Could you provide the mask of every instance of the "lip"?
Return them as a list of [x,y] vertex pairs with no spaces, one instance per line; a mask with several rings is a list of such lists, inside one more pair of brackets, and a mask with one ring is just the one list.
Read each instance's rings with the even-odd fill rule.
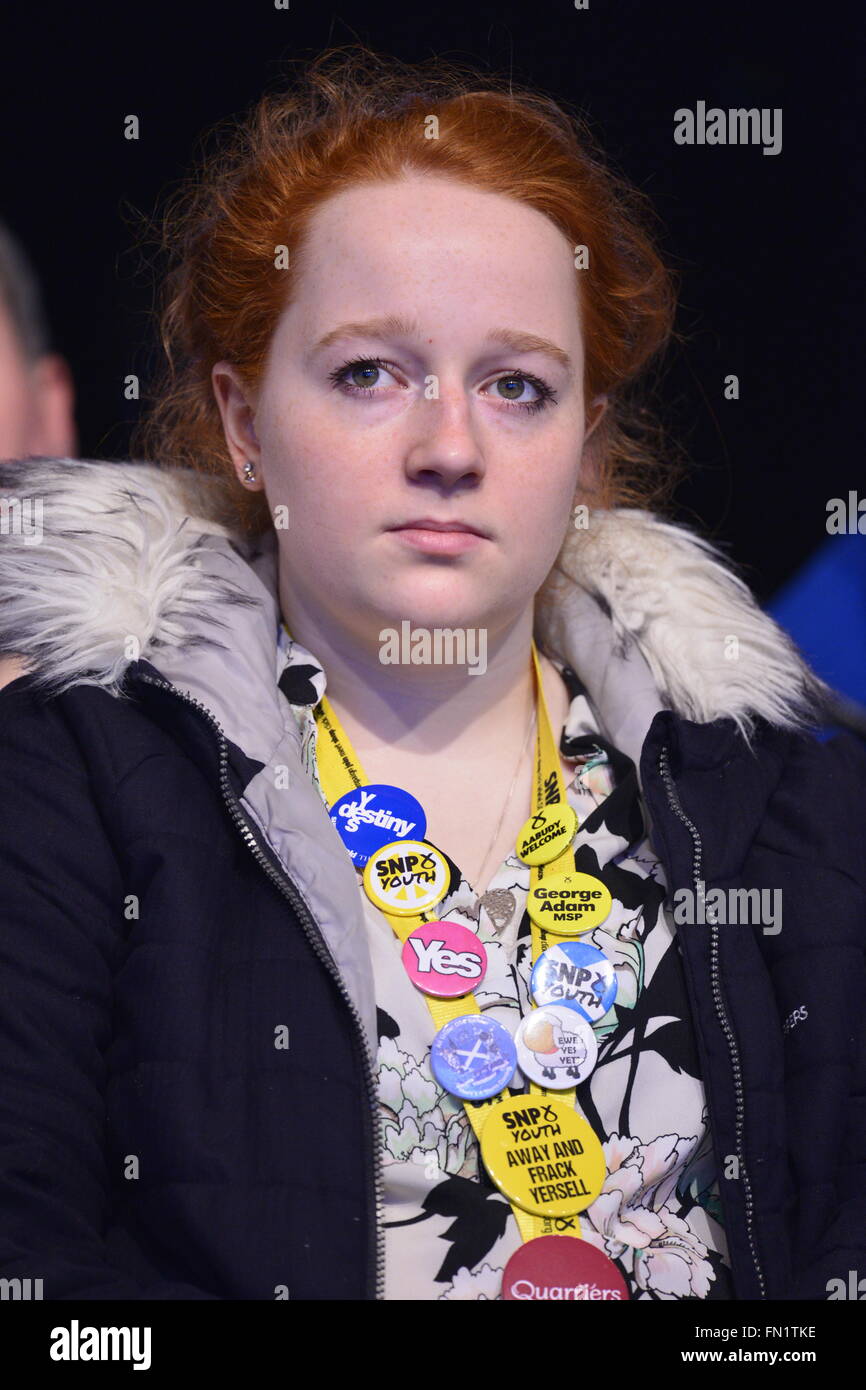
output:
[[388,529],[405,544],[432,555],[458,555],[472,549],[489,537],[467,523],[455,521],[443,522],[427,518]]
[[422,518],[409,521],[387,529],[394,530],[432,531],[450,533],[464,533],[473,534],[481,538],[488,538],[487,533],[477,527],[459,520],[440,520],[429,518]]

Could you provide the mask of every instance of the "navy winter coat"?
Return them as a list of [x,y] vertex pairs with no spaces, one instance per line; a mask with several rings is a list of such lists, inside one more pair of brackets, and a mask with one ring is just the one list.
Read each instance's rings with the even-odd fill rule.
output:
[[[44,1298],[364,1299],[381,1295],[380,1180],[371,1051],[376,1017],[353,868],[297,761],[297,734],[279,691],[267,685],[275,616],[272,556],[203,526],[188,528],[173,486],[158,469],[65,461],[13,466],[7,478],[22,496],[30,486],[46,499],[48,546],[0,543],[0,652],[23,652],[32,671],[0,691],[0,1277],[43,1278]],[[782,888],[785,918],[777,935],[749,925],[681,925],[678,935],[706,1090],[736,1297],[826,1299],[828,1281],[866,1267],[866,751],[848,734],[821,745],[771,703],[781,680],[810,689],[797,655],[694,537],[642,513],[608,514],[567,599],[558,594],[537,631],[581,673],[614,742],[635,756],[654,841],[672,892],[681,886]],[[696,622],[696,675],[676,666],[651,623],[631,629],[622,616],[653,573],[671,592],[671,622]],[[720,630],[739,632],[747,649],[737,691],[712,682],[694,613],[709,585],[727,606]],[[636,540],[648,567],[609,579],[602,544],[627,557]],[[298,775],[279,801],[270,772],[275,751]],[[288,1027],[290,1047],[274,1048],[274,1028]],[[217,608],[223,625],[204,635]],[[141,656],[123,647],[136,634]]]

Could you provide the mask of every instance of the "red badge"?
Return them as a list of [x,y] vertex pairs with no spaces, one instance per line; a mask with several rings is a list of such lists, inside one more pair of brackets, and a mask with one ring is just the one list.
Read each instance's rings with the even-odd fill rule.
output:
[[597,1301],[626,1301],[629,1297],[627,1286],[617,1266],[600,1250],[585,1240],[568,1236],[544,1235],[524,1243],[509,1260],[503,1273],[502,1296],[504,1300]]

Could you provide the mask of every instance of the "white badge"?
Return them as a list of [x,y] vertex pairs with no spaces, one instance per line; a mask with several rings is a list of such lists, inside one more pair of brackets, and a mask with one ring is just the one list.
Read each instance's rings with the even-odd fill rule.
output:
[[579,1084],[590,1075],[596,1063],[598,1048],[592,1026],[575,1010],[563,1005],[548,1005],[533,1010],[523,1017],[515,1035],[519,1069],[523,1074],[538,1084],[550,1089],[568,1089]]

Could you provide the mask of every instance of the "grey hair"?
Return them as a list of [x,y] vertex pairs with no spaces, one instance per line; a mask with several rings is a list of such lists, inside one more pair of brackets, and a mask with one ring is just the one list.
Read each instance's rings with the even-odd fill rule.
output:
[[4,223],[0,220],[0,299],[8,312],[23,353],[31,362],[50,350],[50,336],[38,279],[24,248]]

